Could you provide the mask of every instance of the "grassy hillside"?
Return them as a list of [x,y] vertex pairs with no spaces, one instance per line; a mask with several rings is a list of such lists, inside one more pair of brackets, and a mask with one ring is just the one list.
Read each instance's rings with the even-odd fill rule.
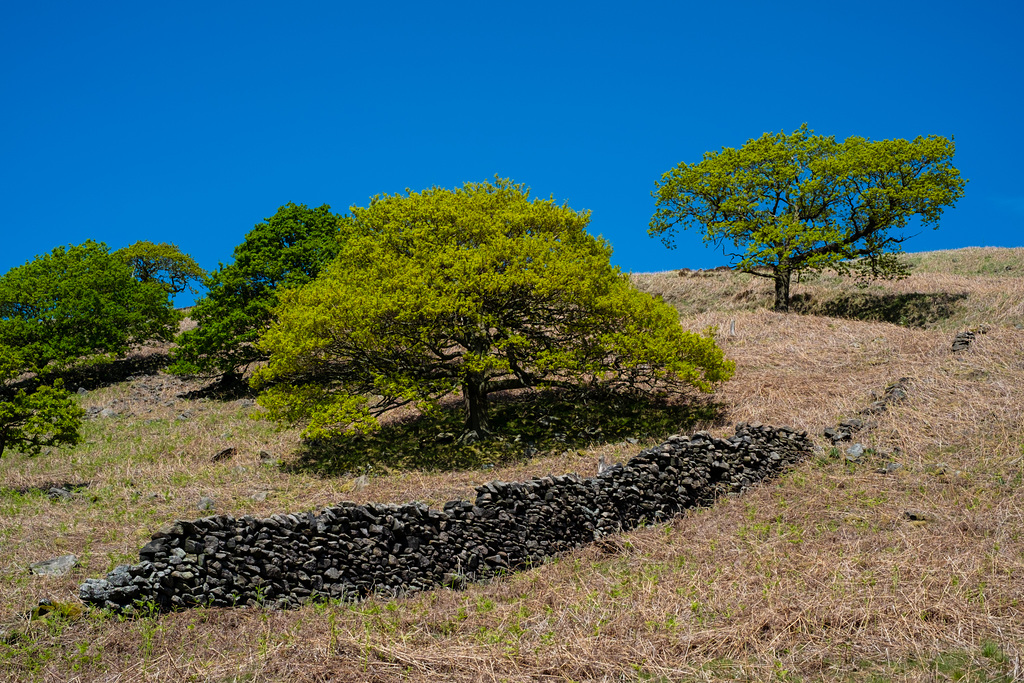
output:
[[[736,421],[755,421],[807,429],[822,451],[775,482],[673,521],[612,538],[543,566],[491,583],[355,604],[322,604],[288,612],[206,609],[126,620],[99,612],[26,618],[41,598],[73,605],[80,582],[133,559],[152,532],[172,519],[202,516],[196,505],[204,495],[214,500],[215,512],[236,515],[315,509],[341,500],[437,503],[470,495],[479,483],[569,472],[593,475],[599,454],[623,460],[658,435],[586,445],[546,443],[534,458],[510,458],[447,471],[371,467],[367,481],[350,474],[318,474],[298,460],[298,434],[260,421],[247,401],[182,398],[201,386],[158,373],[92,391],[81,397],[84,407],[118,412],[88,421],[83,446],[34,458],[5,453],[0,470],[0,680],[428,681],[927,680],[1011,680],[1024,674],[1024,369],[1024,250],[984,248],[909,255],[911,278],[864,287],[823,274],[794,285],[798,313],[770,313],[771,283],[740,274],[637,274],[635,282],[678,306],[686,328],[715,328],[728,356],[737,362],[736,377],[717,391],[712,407],[680,419],[679,428],[728,434]],[[868,449],[860,460],[851,460],[819,435],[842,419],[856,416],[901,378],[907,393],[854,437]],[[26,565],[64,553],[76,553],[81,564],[64,578],[33,577]],[[966,352],[950,352],[953,333],[979,325],[987,328]],[[48,497],[44,489],[62,483],[88,483],[67,500]],[[214,462],[213,456],[231,446],[235,456]]]
[[[969,248],[960,250],[907,254],[905,260],[910,267],[910,277],[896,282],[874,281],[862,283],[830,273],[806,275],[794,280],[792,288],[792,309],[800,313],[856,320],[886,322],[902,326],[951,331],[984,324],[1012,327],[1024,324],[1024,248]],[[641,289],[659,295],[677,307],[685,317],[712,312],[725,313],[772,308],[774,293],[772,280],[752,275],[719,271],[662,272],[633,274],[634,283]]]

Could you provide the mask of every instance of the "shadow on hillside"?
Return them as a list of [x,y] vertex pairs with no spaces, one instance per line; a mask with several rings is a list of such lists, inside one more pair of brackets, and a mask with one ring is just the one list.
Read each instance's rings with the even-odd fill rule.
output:
[[56,379],[62,380],[65,388],[73,392],[81,388],[92,390],[112,385],[140,375],[154,375],[169,364],[168,353],[153,352],[148,354],[115,359],[101,359],[60,371],[48,372],[41,378],[35,375],[28,376],[0,390],[0,393],[13,393],[19,389],[34,390],[44,381],[49,384]]
[[242,398],[255,397],[256,393],[252,389],[247,381],[241,375],[233,373],[225,373],[214,379],[208,384],[198,389],[192,390],[179,395],[179,397],[188,400],[209,399],[223,401],[232,401]]
[[469,469],[511,463],[547,451],[561,451],[630,439],[659,438],[675,433],[692,431],[696,424],[718,421],[724,407],[703,397],[691,403],[618,396],[605,392],[573,392],[537,391],[492,401],[490,422],[494,436],[470,444],[459,440],[463,417],[458,405],[436,417],[418,415],[396,424],[386,425],[373,434],[343,436],[305,443],[297,461],[287,466],[291,471],[330,476],[353,474],[379,467],[391,469],[446,470]]
[[959,302],[967,298],[967,293],[940,292],[936,293],[877,294],[869,293],[855,293],[820,301],[808,294],[795,295],[790,302],[793,312],[866,321],[887,322],[907,327],[923,327],[952,317],[960,307]]

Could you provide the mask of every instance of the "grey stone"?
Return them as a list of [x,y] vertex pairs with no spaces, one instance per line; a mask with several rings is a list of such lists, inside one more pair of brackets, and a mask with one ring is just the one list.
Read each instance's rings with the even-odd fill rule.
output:
[[29,569],[33,574],[47,576],[62,576],[67,574],[78,563],[78,557],[72,554],[68,554],[47,560],[33,563],[29,565]]
[[119,412],[113,409],[108,407],[109,408],[103,408],[99,413],[100,418],[111,418],[119,416]]
[[759,425],[738,425],[735,437],[725,440],[701,432],[690,437],[676,436],[588,479],[576,475],[550,476],[523,482],[493,481],[478,487],[476,501],[448,501],[440,511],[415,502],[403,505],[343,503],[316,513],[280,514],[261,519],[221,515],[176,522],[158,532],[140,552],[140,565],[118,568],[104,580],[85,582],[80,591],[84,601],[114,609],[131,609],[132,600],[150,601],[161,609],[183,608],[200,604],[222,606],[267,604],[293,607],[306,602],[313,593],[356,600],[376,591],[392,595],[448,584],[460,586],[535,564],[601,538],[671,517],[694,505],[711,503],[719,495],[736,495],[805,456],[812,446],[805,433]]
[[263,491],[258,491],[251,495],[251,499],[257,502],[263,502],[268,498],[269,492],[265,490],[261,490]]
[[212,510],[215,506],[215,502],[212,498],[203,496],[197,504],[198,509],[203,510]]
[[73,494],[68,490],[62,487],[51,487],[47,492],[48,497],[55,500],[61,499],[66,500],[72,498]]
[[89,391],[83,387],[79,387],[76,393],[81,396],[89,393]]
[[865,452],[864,446],[860,443],[855,443],[846,449],[846,455],[854,459],[861,459]]

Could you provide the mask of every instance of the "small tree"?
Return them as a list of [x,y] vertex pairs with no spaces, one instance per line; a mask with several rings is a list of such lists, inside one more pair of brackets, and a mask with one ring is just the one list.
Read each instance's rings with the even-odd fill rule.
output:
[[192,283],[201,283],[208,275],[188,254],[184,254],[175,244],[161,243],[157,244],[147,241],[140,241],[117,251],[113,254],[132,267],[136,279],[143,283],[155,282],[161,284],[171,295],[180,294],[187,290],[194,294],[198,292]]
[[832,268],[841,273],[890,278],[906,275],[897,255],[907,237],[901,232],[913,217],[936,228],[944,208],[953,206],[963,193],[965,182],[951,162],[954,152],[953,141],[937,136],[875,141],[853,136],[840,143],[832,136],[812,135],[805,124],[792,134],[766,134],[743,145],[740,149],[724,148],[718,153],[706,153],[700,163],[682,163],[662,176],[654,194],[657,209],[650,223],[649,235],[661,237],[666,246],[673,247],[677,226],[702,228],[705,241],[723,247],[736,269],[775,281],[775,310],[788,311],[791,278],[794,273]]
[[171,341],[178,319],[163,286],[156,283],[142,283],[134,278],[131,267],[111,254],[105,244],[88,241],[78,246],[60,247],[23,265],[12,269],[0,278],[0,345],[17,350],[25,368],[42,369],[49,364],[66,365],[84,356],[105,353],[119,355],[127,352],[129,345],[152,340]]
[[271,323],[279,289],[298,286],[310,281],[337,253],[344,218],[331,213],[328,204],[314,209],[290,203],[279,208],[275,215],[256,225],[234,251],[234,262],[226,266],[222,264],[206,281],[208,292],[188,314],[199,326],[180,335],[171,370],[183,374],[215,373],[238,374],[251,364],[265,359],[265,353],[253,344]]
[[707,392],[734,372],[713,339],[682,330],[675,309],[635,289],[610,261],[609,244],[584,232],[590,215],[547,200],[530,200],[529,191],[504,179],[495,183],[469,184],[458,190],[438,189],[374,198],[368,208],[353,208],[354,232],[331,265],[308,285],[282,293],[276,319],[259,344],[269,355],[269,363],[255,374],[255,385],[266,388],[258,401],[279,419],[309,421],[306,436],[373,428],[382,413],[410,403],[429,410],[444,396],[460,392],[465,408],[467,432],[488,433],[488,396],[496,391],[525,387],[599,384],[624,393],[677,392],[692,386]]
[[31,392],[23,388],[15,389],[11,386],[12,382],[28,368],[22,356],[11,348],[0,345],[0,458],[7,447],[33,455],[38,454],[44,447],[73,446],[81,442],[80,429],[84,412],[72,395],[65,391],[58,379],[52,386],[42,385]]

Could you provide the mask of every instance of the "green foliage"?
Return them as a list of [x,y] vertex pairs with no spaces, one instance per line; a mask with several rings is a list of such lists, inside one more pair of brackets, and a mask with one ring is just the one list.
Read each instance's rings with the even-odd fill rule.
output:
[[49,362],[57,366],[70,364],[83,356],[104,353],[119,355],[126,352],[130,344],[157,339],[171,340],[178,318],[163,287],[155,283],[142,283],[134,278],[131,267],[109,253],[105,244],[88,241],[78,246],[60,247],[21,266],[12,269],[0,279],[0,345],[18,349],[25,369],[43,369]]
[[547,200],[531,200],[524,187],[502,180],[450,190],[435,188],[419,193],[375,197],[368,208],[353,208],[353,234],[342,246],[338,257],[315,281],[282,294],[276,321],[260,341],[270,360],[255,376],[256,385],[264,389],[260,401],[275,417],[289,421],[308,420],[307,438],[341,432],[373,430],[381,413],[412,403],[431,415],[442,397],[461,391],[466,413],[466,431],[488,432],[487,396],[493,392],[524,387],[598,385],[621,394],[676,393],[689,386],[706,391],[732,375],[733,367],[710,337],[683,331],[673,308],[633,288],[626,277],[610,264],[610,246],[585,232],[590,215]]
[[24,362],[20,353],[8,347],[0,346],[0,458],[7,447],[32,455],[38,454],[43,448],[63,445],[72,446],[81,442],[79,431],[84,412],[71,395],[64,389],[59,379],[52,386],[41,385],[32,392],[24,388],[14,389],[9,384],[24,371]]
[[854,136],[840,143],[832,136],[815,135],[804,125],[790,135],[767,133],[744,144],[740,149],[724,148],[718,153],[706,153],[700,163],[682,163],[662,176],[654,194],[657,208],[648,231],[673,247],[677,227],[702,229],[705,241],[724,247],[735,269],[774,279],[776,288],[775,310],[788,310],[790,277],[793,273],[833,268],[844,274],[886,278],[901,277],[907,272],[897,257],[906,238],[901,232],[915,216],[926,226],[936,227],[945,207],[951,207],[963,194],[965,182],[951,162],[954,152],[954,142],[940,136],[874,141]]
[[302,285],[313,279],[337,253],[345,218],[331,213],[328,204],[314,209],[290,203],[279,208],[275,215],[256,225],[234,251],[234,263],[222,265],[206,279],[207,295],[198,301],[189,314],[199,326],[180,336],[172,370],[183,374],[216,373],[236,373],[250,364],[265,359],[265,354],[253,344],[272,321],[279,290]]
[[132,267],[136,279],[143,283],[158,282],[172,295],[181,293],[187,290],[194,294],[198,291],[192,286],[191,282],[202,282],[207,276],[206,272],[187,254],[182,253],[176,245],[164,243],[157,244],[147,241],[140,241],[118,251],[113,254]]

